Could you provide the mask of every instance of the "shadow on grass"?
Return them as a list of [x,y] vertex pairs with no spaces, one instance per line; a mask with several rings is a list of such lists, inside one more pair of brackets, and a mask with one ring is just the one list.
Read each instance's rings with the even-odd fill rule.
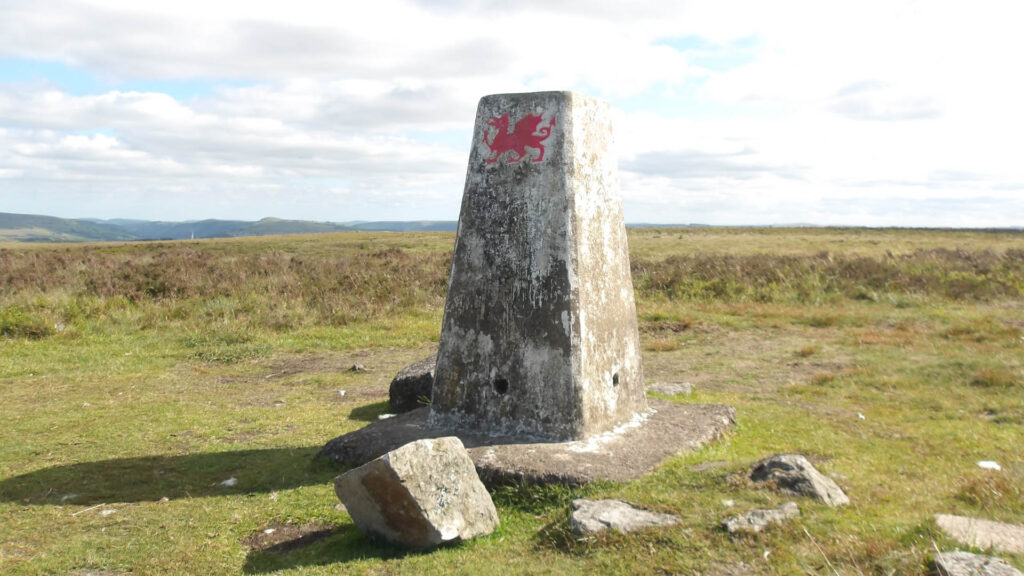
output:
[[308,566],[319,566],[357,562],[361,560],[385,560],[430,553],[427,551],[412,551],[366,539],[362,533],[352,525],[335,527],[326,535],[307,536],[263,550],[253,550],[248,553],[243,568],[244,574],[257,574],[268,573]]
[[391,412],[391,406],[389,401],[382,401],[354,408],[350,413],[349,419],[357,421],[372,422],[377,421],[379,416]]
[[153,456],[115,459],[51,467],[0,480],[0,501],[39,505],[65,504],[86,505],[115,502],[157,501],[164,497],[172,499],[219,496],[243,493],[267,492],[330,482],[343,468],[324,459],[313,459],[320,446],[309,447],[266,449],[180,455]]

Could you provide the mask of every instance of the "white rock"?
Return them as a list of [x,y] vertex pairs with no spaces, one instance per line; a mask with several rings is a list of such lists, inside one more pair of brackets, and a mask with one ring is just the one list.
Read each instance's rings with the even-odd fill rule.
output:
[[678,518],[668,514],[655,513],[635,508],[623,501],[609,499],[593,501],[584,499],[577,499],[572,502],[573,512],[571,518],[571,525],[573,532],[579,535],[593,534],[604,530],[611,529],[626,533],[645,528],[651,527],[672,525],[678,523]]
[[971,546],[982,549],[991,549],[1001,552],[1017,554],[1024,554],[1024,525],[1011,524],[982,519],[953,515],[940,514],[934,516],[939,528],[949,536],[967,546]]
[[335,478],[335,490],[357,527],[365,533],[409,548],[430,548],[444,543],[466,540],[491,533],[499,523],[497,512],[488,493],[477,475],[473,462],[458,437],[446,437],[412,442]]
[[731,534],[742,532],[760,532],[773,523],[781,523],[786,520],[800,515],[799,507],[793,502],[788,502],[776,509],[757,509],[749,511],[741,515],[726,519],[723,524],[724,529]]
[[221,482],[220,485],[226,487],[231,487],[236,486],[238,482],[237,478],[233,477],[231,477]]
[[999,471],[1001,470],[1001,466],[997,462],[993,461],[978,461],[977,466],[984,469]]
[[1001,559],[965,552],[957,551],[939,553],[935,554],[934,560],[937,571],[940,576],[1024,576],[1023,574]]

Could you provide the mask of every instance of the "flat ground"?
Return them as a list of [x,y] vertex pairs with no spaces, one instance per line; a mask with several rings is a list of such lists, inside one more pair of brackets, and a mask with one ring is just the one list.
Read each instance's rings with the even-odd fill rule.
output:
[[[696,393],[667,399],[687,403],[730,403],[738,409],[738,424],[725,439],[696,453],[677,456],[638,482],[577,488],[491,487],[503,525],[490,537],[427,553],[408,553],[364,540],[345,512],[337,510],[330,479],[340,471],[311,458],[324,442],[387,413],[387,384],[398,369],[429,354],[438,340],[453,234],[369,233],[130,244],[0,246],[0,574],[490,574],[929,574],[931,553],[956,547],[933,524],[936,512],[1024,523],[1024,235],[1017,233],[818,229],[709,229],[631,230],[630,239],[647,381],[691,381]],[[846,490],[853,503],[838,510],[801,498],[799,519],[756,536],[730,538],[719,527],[727,516],[791,499],[745,480],[751,462],[777,452],[802,452]],[[578,540],[566,530],[570,500],[579,496],[619,498],[684,519],[675,528]],[[1002,471],[979,469],[980,460],[996,460]],[[1007,558],[1024,570],[1024,557]]]

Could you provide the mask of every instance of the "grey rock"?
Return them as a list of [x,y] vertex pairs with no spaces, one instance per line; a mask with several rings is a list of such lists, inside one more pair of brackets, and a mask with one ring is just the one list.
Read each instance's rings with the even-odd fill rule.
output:
[[940,529],[949,536],[965,545],[983,549],[991,549],[1001,552],[1017,554],[1024,554],[1024,525],[1011,524],[982,519],[953,515],[939,514],[934,517]]
[[389,398],[393,412],[398,413],[404,413],[422,407],[430,402],[437,356],[436,353],[400,370],[389,386]]
[[723,528],[732,535],[741,532],[748,532],[753,533],[760,532],[773,523],[780,523],[800,515],[800,510],[795,502],[788,502],[776,509],[755,509],[738,516],[730,517],[723,522]]
[[1013,567],[1003,560],[997,558],[960,551],[944,552],[935,554],[934,561],[937,572],[941,576],[1024,576],[1024,574]]
[[686,382],[656,382],[647,386],[647,391],[667,395],[690,395],[693,391],[693,384]]
[[833,507],[849,503],[849,498],[833,480],[822,474],[802,455],[792,454],[777,454],[764,459],[754,465],[750,477],[755,482],[773,482],[782,490],[799,495],[814,497]]
[[499,523],[497,512],[489,495],[476,473],[473,463],[459,439],[454,436],[412,442],[335,478],[335,490],[357,527],[365,533],[405,547],[422,549],[473,538],[491,533]]
[[609,529],[613,529],[622,533],[626,533],[650,527],[666,526],[678,523],[679,519],[673,515],[650,512],[636,508],[622,501],[610,499],[592,501],[584,499],[577,499],[572,502],[571,528],[576,535],[585,535],[594,534]]

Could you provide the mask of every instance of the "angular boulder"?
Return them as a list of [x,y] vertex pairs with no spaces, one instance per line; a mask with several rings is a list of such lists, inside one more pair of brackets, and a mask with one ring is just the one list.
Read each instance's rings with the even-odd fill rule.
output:
[[400,370],[389,385],[389,399],[393,413],[404,413],[428,405],[431,398],[437,356],[436,353]]
[[499,523],[497,513],[491,498],[477,475],[472,461],[460,440],[454,436],[412,442],[335,478],[335,490],[357,527],[366,534],[405,547],[422,549],[473,538],[491,533]]
[[833,480],[822,474],[802,455],[794,454],[777,454],[761,460],[753,466],[750,478],[756,482],[772,482],[782,490],[799,495],[814,497],[833,507],[849,503],[849,498]]
[[781,523],[789,519],[800,515],[799,507],[793,502],[788,502],[776,509],[757,509],[749,511],[741,515],[726,519],[723,523],[723,528],[731,534],[743,532],[755,533],[760,532],[774,523]]
[[651,512],[635,508],[623,501],[610,499],[593,501],[584,499],[577,499],[572,502],[571,528],[576,535],[588,535],[611,529],[624,533],[651,527],[672,525],[678,523],[678,518],[672,515]]
[[1013,567],[1003,560],[997,558],[960,551],[954,552],[935,553],[934,560],[937,573],[941,576],[1024,576],[1024,574]]

